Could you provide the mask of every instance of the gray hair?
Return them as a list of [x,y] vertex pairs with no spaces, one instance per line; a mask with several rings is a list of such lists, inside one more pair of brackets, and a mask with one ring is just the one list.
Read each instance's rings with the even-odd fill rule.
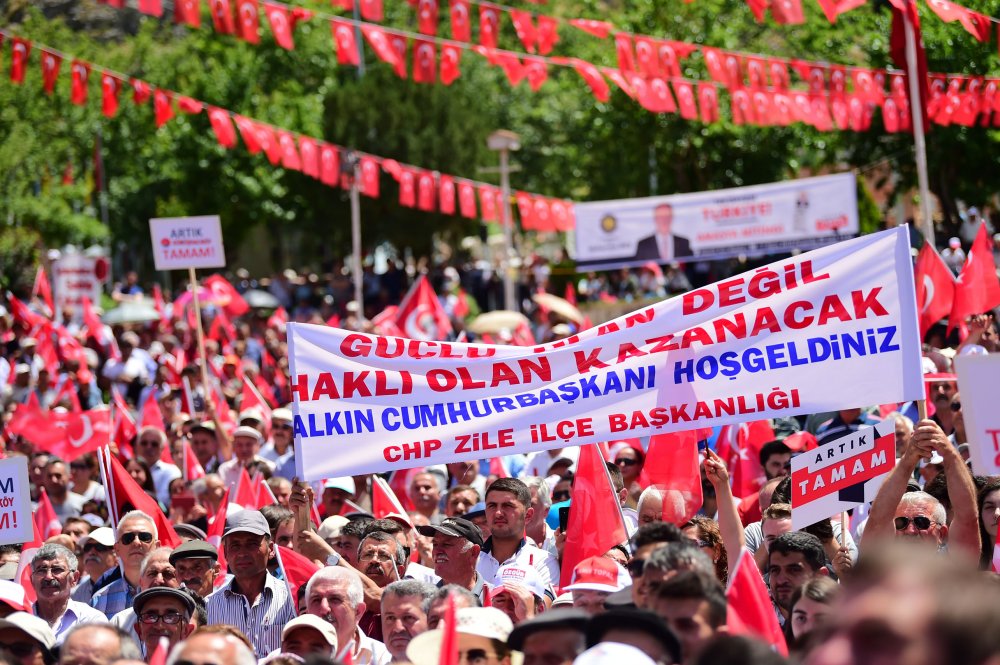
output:
[[[253,651],[251,651],[243,641],[230,634],[217,633],[212,636],[217,636],[225,640],[228,644],[234,648],[234,660],[232,665],[257,665],[257,660]],[[166,662],[166,665],[175,665],[178,661],[181,653],[185,647],[187,640],[178,643],[172,648]],[[196,633],[191,634],[188,639],[196,636]],[[143,660],[140,656],[137,660]],[[207,633],[197,633],[198,634],[209,634]]]
[[165,552],[168,558],[173,549],[169,547],[159,547],[150,551],[143,559],[140,565],[140,576],[144,575],[146,569],[150,561],[157,556],[162,556]]
[[132,510],[124,515],[118,520],[118,524],[115,528],[115,536],[117,541],[119,534],[119,529],[128,521],[141,519],[146,521],[149,523],[154,539],[158,539],[158,533],[156,523],[153,517],[142,511],[138,510]]
[[641,512],[641,508],[644,502],[648,500],[652,497],[658,499],[662,502],[663,497],[659,489],[651,485],[642,491],[638,499],[636,507],[637,512]]
[[534,476],[522,478],[522,480],[528,488],[530,492],[533,488],[537,494],[539,503],[544,510],[548,510],[552,505],[551,492],[547,482],[545,478]]
[[406,553],[402,546],[395,537],[387,533],[380,531],[373,531],[365,536],[359,544],[359,558],[365,544],[368,540],[372,540],[378,543],[391,543],[395,545],[395,550],[393,556],[395,565],[402,566],[406,564]]
[[421,608],[432,599],[437,593],[438,589],[434,585],[420,580],[412,579],[405,579],[390,583],[384,588],[382,594],[383,601],[388,596],[400,597],[413,596],[419,597]]
[[456,584],[448,584],[436,590],[436,591],[430,598],[426,598],[422,604],[422,608],[425,614],[429,612],[431,605],[440,600],[446,599],[449,595],[453,594],[458,598],[464,599],[469,603],[468,607],[481,607],[481,602],[478,596],[477,596],[468,589]]
[[76,572],[78,569],[78,557],[70,550],[62,545],[54,543],[47,543],[40,547],[32,559],[31,564],[33,571],[37,562],[50,561],[60,558],[65,559],[68,568],[70,572]]
[[346,592],[349,600],[355,606],[364,602],[364,594],[362,584],[359,575],[355,570],[337,566],[326,566],[317,571],[309,580],[306,587],[306,597],[308,598],[312,591],[316,582],[321,581],[330,581],[346,583]]
[[931,512],[931,519],[941,525],[945,525],[947,518],[946,510],[937,498],[923,491],[906,492],[900,499],[899,506],[910,505],[923,505],[929,507]]
[[698,547],[688,542],[671,542],[657,549],[646,559],[645,568],[666,572],[682,570],[692,570],[698,573],[703,573],[714,578],[715,574],[715,567],[711,559]]
[[890,420],[895,423],[901,423],[911,432],[914,430],[914,422],[907,416],[897,411],[894,411],[885,416],[884,420]]
[[154,426],[147,426],[141,428],[137,434],[137,438],[140,438],[144,435],[151,432],[155,434],[160,443],[161,447],[167,443],[167,435],[161,430]]
[[119,646],[118,651],[111,655],[107,662],[113,662],[119,660],[135,660],[140,661],[144,660],[139,646],[134,638],[132,633],[112,624],[106,623],[78,623],[67,633],[63,641],[64,645],[75,633],[90,630],[105,630],[119,638]]
[[191,485],[193,494],[199,497],[207,491],[207,481],[210,479],[218,479],[221,483],[221,477],[217,474],[213,473],[209,473],[204,476],[193,481]]

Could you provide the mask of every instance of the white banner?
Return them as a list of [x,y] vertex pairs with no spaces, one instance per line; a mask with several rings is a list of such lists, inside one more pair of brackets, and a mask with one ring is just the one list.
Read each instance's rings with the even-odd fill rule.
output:
[[640,266],[650,261],[660,263],[782,253],[818,248],[857,235],[859,230],[855,177],[851,172],[761,185],[695,193],[575,204],[576,226],[576,258],[578,271]]
[[18,544],[30,542],[34,534],[29,485],[27,458],[22,456],[0,460],[0,544]]
[[66,253],[52,263],[52,268],[54,295],[54,304],[59,313],[68,308],[73,310],[75,318],[82,319],[83,298],[87,296],[94,305],[100,306],[101,300],[102,286],[108,275],[109,265],[107,258],[87,256],[79,253]]
[[226,265],[220,219],[217,215],[175,218],[155,218],[149,220],[155,267],[159,270],[168,270],[194,268],[218,268]]
[[990,476],[1000,474],[1000,411],[997,407],[996,391],[997,379],[1000,375],[1000,355],[960,355],[955,358],[955,364],[966,434],[970,448],[970,459],[976,474]]
[[895,422],[885,420],[873,427],[862,428],[812,450],[801,453],[791,459],[792,517],[792,529],[800,529],[873,500],[886,477],[895,465]]
[[324,326],[290,323],[287,329],[293,386],[298,474],[308,480],[475,459],[781,416],[924,398],[908,230],[904,227],[858,238],[790,258],[657,304],[557,342],[535,347],[485,346],[373,336]]

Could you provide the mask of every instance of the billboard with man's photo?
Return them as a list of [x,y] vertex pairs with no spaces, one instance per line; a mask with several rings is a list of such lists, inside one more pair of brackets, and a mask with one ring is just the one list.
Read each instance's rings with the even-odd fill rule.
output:
[[813,249],[857,235],[859,230],[855,178],[852,172],[769,184],[686,194],[576,204],[576,257],[578,271],[640,266],[650,261],[660,264],[728,258],[743,255],[762,255]]

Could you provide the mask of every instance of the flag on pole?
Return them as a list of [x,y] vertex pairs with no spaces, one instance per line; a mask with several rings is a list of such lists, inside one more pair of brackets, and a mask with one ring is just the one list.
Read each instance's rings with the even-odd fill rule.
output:
[[377,475],[372,475],[372,514],[378,519],[391,518],[395,517],[404,522],[411,528],[413,527],[412,521],[405,511],[396,495],[383,478]]
[[174,548],[180,545],[181,541],[167,518],[153,497],[146,493],[127,472],[117,458],[110,454],[110,449],[106,447],[97,451],[101,471],[102,481],[106,489],[112,526],[117,527],[120,518],[132,509],[139,510],[153,517],[161,545]]
[[1000,285],[990,241],[985,222],[982,222],[955,285],[954,301],[948,324],[949,331],[956,326],[963,324],[967,316],[987,312],[1000,305]]
[[777,620],[767,588],[752,557],[744,549],[732,570],[726,595],[728,600],[727,625],[729,634],[744,634],[764,641],[770,644],[783,656],[788,656],[788,649],[780,626]]
[[662,521],[679,525],[687,522],[700,508],[703,501],[697,434],[694,430],[680,432],[654,435],[651,439],[643,469],[649,480],[650,486],[657,489],[662,499]]
[[935,248],[926,241],[918,254],[915,266],[915,288],[921,338],[926,334],[933,324],[948,316],[952,310],[956,287],[955,276],[945,263]]

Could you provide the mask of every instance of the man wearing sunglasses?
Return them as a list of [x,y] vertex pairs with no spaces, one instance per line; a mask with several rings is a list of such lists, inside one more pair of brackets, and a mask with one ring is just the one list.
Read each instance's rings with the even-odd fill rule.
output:
[[132,602],[139,589],[142,563],[146,556],[155,548],[159,546],[156,527],[152,517],[140,511],[131,511],[120,519],[116,532],[114,551],[117,557],[122,576],[96,592],[91,602],[91,606],[101,611],[110,619],[119,612],[132,606]]
[[168,651],[185,638],[193,631],[194,626],[191,620],[195,610],[195,603],[188,594],[175,588],[165,587],[152,587],[136,595],[134,607],[137,618],[135,629],[142,641],[146,654],[153,654],[161,638],[168,639]]
[[[926,544],[942,551],[946,549],[958,550],[978,558],[981,552],[978,510],[975,488],[972,477],[961,455],[942,429],[933,420],[925,419],[917,424],[903,454],[880,488],[873,502],[863,536],[865,545],[893,537]],[[937,499],[925,492],[907,492],[907,484],[921,460],[930,458],[936,455],[942,458],[952,516],[948,524],[945,509]]]
[[296,477],[295,468],[293,427],[293,415],[289,408],[278,408],[273,410],[271,418],[271,438],[260,450],[260,456],[274,463],[276,468],[275,475],[286,478],[290,480]]
[[81,567],[83,574],[80,581],[72,592],[72,599],[89,605],[97,586],[98,581],[116,565],[117,561],[114,549],[115,539],[113,530],[108,527],[101,527],[80,538],[78,545],[81,552]]

